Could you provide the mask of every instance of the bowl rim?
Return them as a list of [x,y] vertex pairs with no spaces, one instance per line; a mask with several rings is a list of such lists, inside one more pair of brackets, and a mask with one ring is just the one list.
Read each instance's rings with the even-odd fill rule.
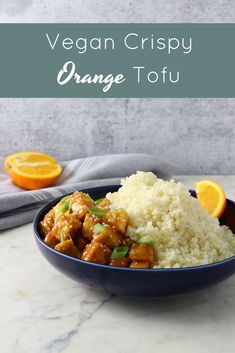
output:
[[[44,247],[54,254],[70,261],[80,264],[86,265],[97,268],[97,267],[104,270],[117,271],[131,271],[142,272],[146,273],[173,272],[191,271],[196,270],[201,270],[208,269],[223,265],[228,263],[235,259],[235,255],[226,259],[212,263],[201,265],[185,267],[163,268],[154,267],[154,268],[146,269],[123,267],[111,266],[99,264],[72,257],[68,255],[61,253],[50,247],[43,241],[38,231],[38,224],[41,217],[47,209],[51,207],[61,199],[66,196],[72,194],[74,191],[62,195],[53,199],[47,203],[41,208],[39,210],[34,217],[32,224],[33,231],[36,241],[40,243]],[[79,191],[87,193],[92,190],[96,191],[97,190],[101,191],[110,188],[120,187],[122,185],[114,184],[102,186],[81,189]],[[225,199],[228,201],[235,207],[235,202],[229,199]],[[189,189],[190,194],[195,194],[195,190]]]

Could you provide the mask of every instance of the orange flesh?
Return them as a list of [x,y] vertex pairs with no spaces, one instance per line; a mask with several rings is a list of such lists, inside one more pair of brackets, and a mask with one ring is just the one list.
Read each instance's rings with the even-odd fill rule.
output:
[[8,156],[5,159],[5,168],[14,183],[22,188],[32,190],[30,189],[34,189],[43,188],[52,184],[58,178],[62,171],[61,167],[54,158],[48,155],[40,153],[34,152],[19,152]]
[[211,180],[203,180],[205,181],[200,181],[196,183],[196,192],[198,201],[200,202],[203,208],[207,210],[209,214],[216,218],[220,218],[222,215],[226,207],[226,199],[224,191],[220,185],[215,182]]

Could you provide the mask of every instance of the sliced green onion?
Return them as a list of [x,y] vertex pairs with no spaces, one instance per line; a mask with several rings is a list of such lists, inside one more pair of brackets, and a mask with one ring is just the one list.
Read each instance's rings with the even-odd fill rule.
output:
[[64,203],[59,207],[57,212],[59,213],[63,213],[67,211],[70,211],[72,203],[71,199],[70,201],[68,201]]
[[89,208],[89,212],[96,217],[100,218],[104,217],[105,213],[101,210],[97,208]]
[[144,244],[146,243],[151,245],[155,245],[156,243],[156,241],[149,236],[145,236],[141,238],[140,238],[135,242],[138,244]]
[[121,258],[126,256],[129,250],[130,249],[126,246],[121,246],[123,247],[115,247],[111,255],[112,260],[113,259],[116,259]]
[[95,205],[97,205],[101,203],[104,199],[105,198],[99,198],[101,199],[97,199],[95,202]]
[[60,214],[56,214],[55,216],[55,220],[54,223],[57,224],[58,223]]
[[85,196],[91,200],[93,201],[93,200],[89,194],[90,193],[86,193]]
[[64,231],[61,231],[60,234],[60,242],[63,242],[64,240]]
[[64,197],[60,200],[59,204],[63,204],[64,202],[70,195],[68,195]]
[[101,232],[104,228],[104,226],[100,224],[96,224],[93,228],[93,233],[96,233],[94,234]]
[[72,201],[68,201],[70,202],[68,209],[68,213],[70,213],[72,205]]
[[62,204],[58,209],[55,216],[55,224],[57,223],[61,214],[63,214],[68,213],[69,215],[71,208],[72,204],[72,200],[68,201]]

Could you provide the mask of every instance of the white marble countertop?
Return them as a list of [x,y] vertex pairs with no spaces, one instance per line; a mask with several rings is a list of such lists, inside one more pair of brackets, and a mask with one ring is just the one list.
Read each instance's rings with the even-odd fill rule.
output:
[[[32,226],[30,224],[0,233],[0,353],[50,353],[54,352],[73,353],[145,353],[149,352],[172,353],[222,353],[230,353],[234,351],[235,313],[235,276],[218,285],[202,291],[182,296],[159,299],[124,297],[112,295],[96,290],[75,282],[65,277],[48,264],[39,252],[33,237]],[[212,177],[223,185],[228,198],[235,198],[235,176],[216,176]],[[192,188],[194,180],[206,177],[192,176],[179,176],[174,179],[181,180]]]

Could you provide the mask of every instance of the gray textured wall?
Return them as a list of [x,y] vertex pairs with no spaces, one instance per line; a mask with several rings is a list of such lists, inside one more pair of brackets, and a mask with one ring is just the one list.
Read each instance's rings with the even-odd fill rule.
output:
[[[131,152],[143,152],[156,154],[176,165],[176,173],[194,174],[205,173],[235,173],[235,99],[229,99],[43,99],[0,99],[0,155],[4,155],[13,151],[35,149],[51,153],[60,159],[65,159],[96,154]],[[0,22],[7,22],[235,22],[235,0],[138,0],[134,1],[104,0],[2,0],[0,4]]]

